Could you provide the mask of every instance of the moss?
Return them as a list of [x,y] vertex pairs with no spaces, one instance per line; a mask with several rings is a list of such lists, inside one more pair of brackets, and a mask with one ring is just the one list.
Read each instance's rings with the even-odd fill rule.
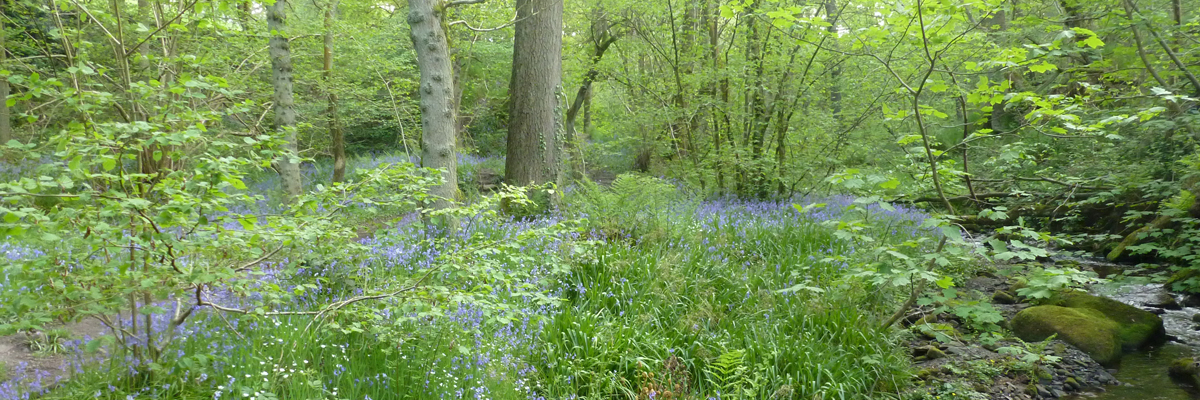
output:
[[1079,348],[1101,364],[1114,365],[1119,359],[1121,350],[1118,324],[1107,318],[1096,310],[1045,305],[1028,308],[1018,313],[1013,319],[1011,325],[1014,334],[1023,340],[1030,342],[1042,341],[1055,334],[1061,339]]
[[1120,345],[1126,350],[1134,350],[1148,345],[1159,344],[1165,340],[1166,334],[1162,319],[1154,314],[1109,298],[1093,296],[1079,291],[1058,295],[1048,303],[1070,308],[1077,308],[1098,311],[1118,325],[1119,329]]
[[[1200,278],[1200,269],[1190,268],[1186,268],[1178,271],[1168,278],[1164,286],[1167,290],[1174,290],[1175,283],[1183,283],[1193,278]],[[1185,293],[1196,294],[1200,294],[1200,287],[1191,288],[1191,285],[1183,285],[1186,290],[1184,290]]]
[[1168,373],[1172,378],[1195,385],[1200,384],[1200,365],[1195,357],[1184,357],[1174,360],[1168,369]]

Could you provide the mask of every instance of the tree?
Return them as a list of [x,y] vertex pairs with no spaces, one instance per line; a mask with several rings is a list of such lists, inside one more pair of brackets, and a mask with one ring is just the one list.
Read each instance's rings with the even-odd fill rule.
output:
[[557,97],[561,83],[562,17],[563,5],[562,0],[518,0],[510,91],[509,116],[510,120],[507,145],[506,178],[509,183],[519,185],[558,183],[561,172],[562,145],[556,122]]
[[[572,167],[574,173],[586,174],[586,167],[583,161],[583,155],[582,146],[587,133],[587,104],[590,100],[593,84],[601,74],[597,66],[608,49],[620,36],[610,30],[612,29],[603,10],[597,10],[591,25],[589,35],[593,50],[589,60],[589,67],[575,96],[566,113],[564,124],[566,132],[564,144],[574,152]],[[576,121],[581,109],[585,110],[585,117],[583,137],[577,132]]]
[[344,137],[338,113],[338,100],[336,92],[333,87],[333,46],[334,42],[333,23],[339,0],[333,0],[327,5],[324,16],[323,67],[323,79],[326,85],[328,104],[326,112],[328,120],[332,151],[334,162],[332,182],[343,182],[345,175],[346,159]]
[[[7,101],[10,92],[10,87],[6,77],[0,76],[0,102],[4,103],[0,105],[0,146],[12,139],[11,116]],[[7,0],[0,1],[0,69],[3,69],[3,65],[6,60],[7,52],[6,42],[7,32],[4,27],[4,19],[7,17],[4,11],[7,7]]]
[[434,208],[445,208],[452,205],[457,196],[457,156],[456,145],[457,131],[456,127],[457,117],[453,88],[453,73],[448,42],[442,14],[450,4],[444,5],[438,0],[409,0],[409,12],[407,20],[411,30],[410,36],[417,54],[417,65],[420,72],[420,103],[422,130],[422,150],[421,161],[423,167],[437,169],[442,172],[442,183],[432,188],[430,194],[440,197],[434,203]]
[[298,144],[295,130],[297,116],[294,105],[292,67],[288,38],[283,34],[286,30],[286,0],[276,0],[266,6],[270,35],[269,44],[269,54],[272,66],[272,82],[274,94],[275,129],[282,132],[285,142],[282,155],[275,162],[276,168],[281,177],[284,191],[289,198],[301,195],[302,185],[299,165],[294,159],[298,154]]

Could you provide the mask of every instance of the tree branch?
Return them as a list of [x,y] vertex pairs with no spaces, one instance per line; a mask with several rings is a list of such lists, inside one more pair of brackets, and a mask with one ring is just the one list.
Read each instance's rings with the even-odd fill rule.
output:
[[454,1],[450,1],[444,4],[442,8],[447,9],[454,7],[465,5],[478,4],[486,2],[488,0],[456,0]]

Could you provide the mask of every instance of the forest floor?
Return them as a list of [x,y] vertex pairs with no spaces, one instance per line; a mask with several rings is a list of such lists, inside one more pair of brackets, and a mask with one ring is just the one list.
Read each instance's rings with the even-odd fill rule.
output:
[[108,329],[98,320],[89,318],[76,322],[54,327],[51,333],[43,332],[30,333],[22,332],[0,337],[0,365],[4,370],[4,375],[11,379],[22,379],[26,382],[33,382],[44,387],[52,386],[69,376],[80,355],[78,347],[82,339],[95,338],[108,333]]

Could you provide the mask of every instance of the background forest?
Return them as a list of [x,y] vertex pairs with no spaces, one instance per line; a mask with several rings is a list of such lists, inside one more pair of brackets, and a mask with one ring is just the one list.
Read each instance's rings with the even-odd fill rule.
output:
[[[0,333],[16,335],[38,359],[9,358],[0,397],[344,399],[489,398],[1017,398],[1046,397],[1041,369],[1060,360],[1012,329],[990,290],[963,286],[980,275],[1016,284],[995,290],[1026,304],[1046,304],[1062,293],[1100,281],[1094,270],[1051,260],[1051,254],[1097,255],[1133,267],[1125,274],[1184,295],[1200,292],[1200,0],[824,0],[407,0],[0,0],[0,97],[0,250],[5,254],[0,293]],[[919,363],[932,358],[938,342],[973,343],[1005,355],[1004,362],[934,379]],[[1108,359],[1067,338],[1102,365]]]

